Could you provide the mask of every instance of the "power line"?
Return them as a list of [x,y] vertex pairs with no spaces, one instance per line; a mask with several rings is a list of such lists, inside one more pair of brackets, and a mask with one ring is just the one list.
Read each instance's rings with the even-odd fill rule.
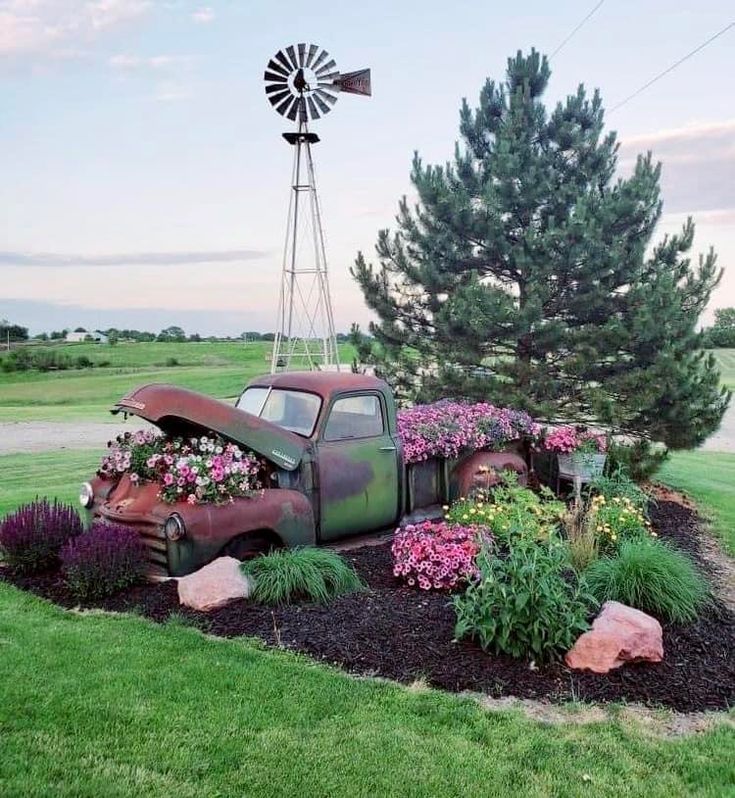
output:
[[600,0],[597,4],[568,35],[549,56],[549,61],[555,57],[561,50],[574,36],[595,13],[603,4],[606,0]]
[[650,80],[626,98],[611,108],[607,113],[612,113],[620,108],[639,95],[648,88],[683,63],[703,49],[722,35],[735,26],[735,21],[733,21],[700,45],[663,71]]

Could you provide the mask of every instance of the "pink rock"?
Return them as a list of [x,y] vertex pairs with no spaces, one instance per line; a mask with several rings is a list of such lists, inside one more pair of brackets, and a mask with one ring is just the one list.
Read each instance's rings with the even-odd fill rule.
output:
[[234,600],[241,598],[248,598],[251,592],[251,583],[240,569],[241,562],[231,557],[220,557],[197,571],[178,580],[178,592],[180,604],[187,606],[196,610],[207,612],[221,607]]
[[591,630],[581,635],[565,657],[565,662],[570,668],[581,670],[587,669],[597,673],[605,673],[628,662],[644,661],[649,662],[660,662],[663,658],[662,628],[658,621],[645,613],[615,601],[608,601],[603,606],[601,611],[593,623]]

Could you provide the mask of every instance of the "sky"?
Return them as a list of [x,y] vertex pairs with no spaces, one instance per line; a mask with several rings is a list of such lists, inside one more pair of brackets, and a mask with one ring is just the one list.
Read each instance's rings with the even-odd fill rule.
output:
[[[411,192],[409,173],[414,149],[429,163],[443,163],[451,157],[458,134],[458,111],[463,96],[474,106],[485,78],[503,79],[507,57],[533,47],[550,54],[596,4],[593,0],[528,0],[521,4],[459,0],[377,0],[348,4],[221,0],[204,3],[181,0],[0,0],[0,316],[39,332],[63,327],[160,329],[173,323],[203,334],[236,335],[245,330],[274,330],[291,170],[291,149],[280,136],[289,125],[270,108],[263,91],[263,67],[280,47],[311,41],[329,50],[342,72],[371,67],[373,97],[342,95],[333,112],[313,125],[322,140],[314,149],[337,331],[371,317],[348,271],[359,249],[372,259],[378,229],[392,226],[400,197]],[[650,150],[663,164],[664,213],[657,235],[675,232],[690,214],[697,224],[695,253],[714,247],[726,272],[702,321],[711,322],[713,308],[735,305],[735,32],[734,28],[607,118],[620,139],[620,174],[629,173],[637,153]],[[607,0],[553,59],[547,103],[556,103],[583,82],[589,90],[599,88],[609,109],[734,19],[732,0]]]

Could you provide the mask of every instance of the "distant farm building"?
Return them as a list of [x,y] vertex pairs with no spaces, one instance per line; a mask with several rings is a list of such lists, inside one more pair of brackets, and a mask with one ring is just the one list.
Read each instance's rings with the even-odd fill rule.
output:
[[68,342],[78,342],[91,341],[99,343],[108,343],[108,336],[105,334],[97,330],[93,331],[75,331],[67,333],[65,339]]

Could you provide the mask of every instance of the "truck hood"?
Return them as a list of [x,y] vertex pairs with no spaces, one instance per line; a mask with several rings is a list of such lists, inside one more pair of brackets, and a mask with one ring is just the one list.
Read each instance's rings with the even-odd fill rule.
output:
[[309,443],[299,436],[245,411],[197,392],[166,384],[147,384],[136,389],[118,401],[111,412],[116,413],[122,412],[137,416],[155,425],[165,432],[175,433],[183,426],[195,426],[204,431],[213,431],[233,442],[247,447],[286,470],[291,471],[297,468]]

